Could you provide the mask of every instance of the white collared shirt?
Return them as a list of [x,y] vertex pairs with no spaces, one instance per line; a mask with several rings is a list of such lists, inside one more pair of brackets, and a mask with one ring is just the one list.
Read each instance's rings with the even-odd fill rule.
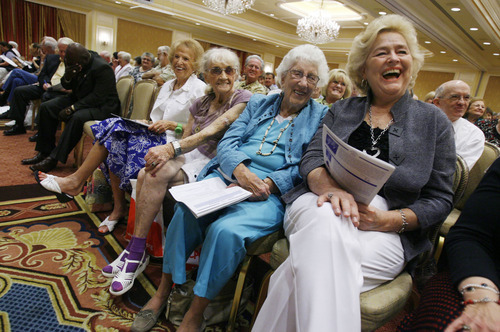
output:
[[456,148],[456,153],[463,158],[470,170],[481,156],[484,149],[485,137],[482,131],[476,126],[464,118],[460,118],[452,123],[454,131],[454,135]]

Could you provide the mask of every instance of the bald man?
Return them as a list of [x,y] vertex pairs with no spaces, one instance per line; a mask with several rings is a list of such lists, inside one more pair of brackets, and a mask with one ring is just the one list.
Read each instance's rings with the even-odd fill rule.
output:
[[463,117],[468,107],[470,100],[470,88],[467,83],[460,80],[453,80],[444,83],[435,90],[436,94],[433,103],[441,109],[452,123],[454,131],[454,135],[457,154],[463,158],[470,170],[481,156],[484,148],[485,137],[482,131],[476,126],[465,119]]
[[[65,62],[66,70],[61,82],[64,88],[72,91],[70,94],[42,103],[40,109],[39,137],[35,149],[38,153],[35,157],[23,160],[23,164],[31,164],[30,168],[34,171],[48,172],[56,167],[58,162],[65,163],[69,154],[82,137],[84,122],[92,120],[103,120],[109,117],[114,113],[118,114],[120,110],[120,103],[117,92],[114,73],[111,67],[97,53],[89,51],[80,44],[74,43],[69,45],[66,51]],[[65,121],[65,128],[60,137],[56,147],[55,136],[60,120]]]

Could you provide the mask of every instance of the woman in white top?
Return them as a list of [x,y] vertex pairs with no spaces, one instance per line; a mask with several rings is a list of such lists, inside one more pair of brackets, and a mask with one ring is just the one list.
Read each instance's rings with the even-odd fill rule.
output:
[[131,64],[130,63],[131,57],[130,53],[122,51],[121,50],[118,54],[118,64],[119,64],[115,69],[115,77],[117,82],[119,78],[126,76],[131,74],[130,73],[133,68]]
[[38,174],[38,180],[45,189],[55,192],[60,201],[67,201],[73,199],[73,195],[79,194],[86,180],[99,165],[103,163],[101,168],[111,184],[113,194],[114,208],[110,215],[99,226],[100,233],[107,233],[112,231],[117,222],[124,218],[128,214],[124,191],[131,191],[130,180],[137,178],[138,171],[146,165],[144,158],[150,148],[168,143],[181,138],[185,127],[191,117],[189,108],[196,99],[204,95],[206,84],[195,76],[204,51],[201,45],[192,38],[175,42],[170,51],[169,56],[176,78],[164,84],[154,105],[150,117],[152,121],[148,127],[118,118],[112,118],[104,120],[92,127],[96,140],[94,145],[81,167],[74,173],[66,177],[62,178],[42,173]]

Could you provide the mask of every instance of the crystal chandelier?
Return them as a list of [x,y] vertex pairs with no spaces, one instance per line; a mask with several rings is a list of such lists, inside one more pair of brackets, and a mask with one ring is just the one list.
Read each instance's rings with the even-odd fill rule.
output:
[[323,0],[320,9],[312,13],[307,17],[302,18],[298,20],[297,33],[300,38],[314,44],[322,44],[330,42],[334,40],[338,37],[340,25],[329,16],[326,11],[322,10],[323,4]]
[[246,10],[252,7],[255,1],[256,0],[203,0],[203,2],[207,7],[224,15],[235,14],[241,14]]

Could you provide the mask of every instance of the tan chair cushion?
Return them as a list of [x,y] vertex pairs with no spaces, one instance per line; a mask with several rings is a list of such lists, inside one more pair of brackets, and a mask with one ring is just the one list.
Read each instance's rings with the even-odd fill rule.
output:
[[446,237],[450,229],[456,222],[461,213],[461,211],[455,208],[454,208],[448,216],[442,225],[439,231],[439,235]]
[[83,128],[84,133],[93,139],[95,139],[95,138],[91,129],[91,126],[101,121],[94,120],[90,120],[92,121],[86,121],[84,124],[84,130]]
[[271,252],[274,244],[280,239],[284,238],[284,233],[282,229],[280,230],[260,238],[248,246],[247,251],[247,255],[260,255],[266,253]]
[[407,272],[403,272],[395,279],[360,295],[362,331],[372,331],[383,325],[399,313],[404,307],[411,294],[412,286],[412,278]]

